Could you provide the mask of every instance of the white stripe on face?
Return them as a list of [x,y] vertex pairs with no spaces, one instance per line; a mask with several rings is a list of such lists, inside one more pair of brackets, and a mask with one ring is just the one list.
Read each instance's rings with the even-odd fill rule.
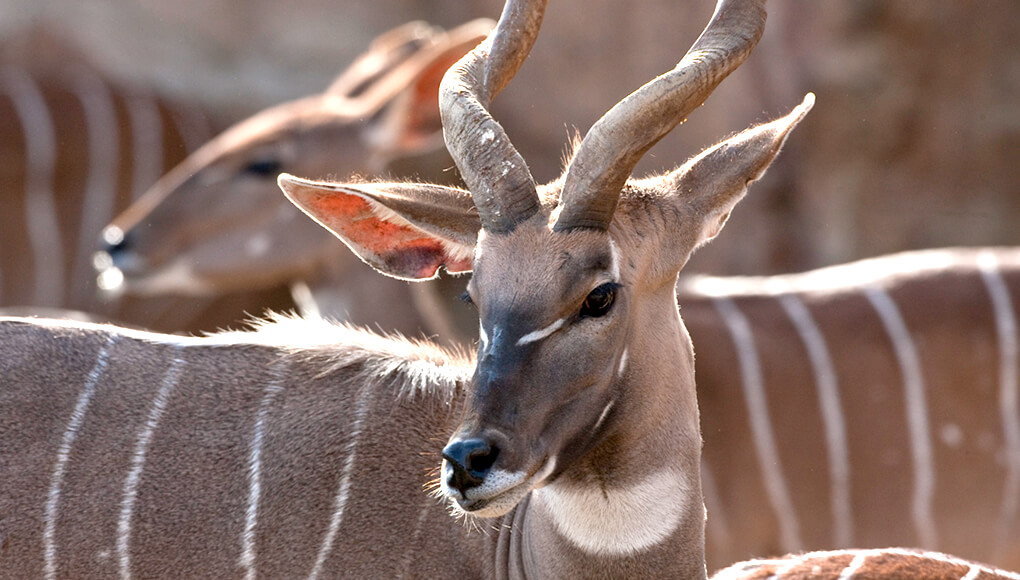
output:
[[562,327],[565,323],[567,319],[559,319],[546,327],[529,333],[523,336],[517,341],[517,345],[520,346],[540,340],[547,337]]
[[610,400],[608,404],[605,406],[592,430],[593,432],[597,431],[605,420],[615,403],[615,400]]
[[618,283],[620,280],[620,262],[619,251],[614,241],[610,238],[609,242],[611,250],[611,271],[612,281]]
[[487,351],[489,340],[487,333],[485,331],[484,326],[480,320],[479,325],[479,335],[481,346],[482,353],[483,352]]

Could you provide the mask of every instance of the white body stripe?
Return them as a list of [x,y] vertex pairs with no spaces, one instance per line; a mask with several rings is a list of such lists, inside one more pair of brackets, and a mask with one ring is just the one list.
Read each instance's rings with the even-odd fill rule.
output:
[[878,314],[885,329],[892,342],[902,375],[906,408],[906,416],[914,468],[914,493],[911,512],[918,535],[919,542],[922,547],[932,549],[937,547],[937,531],[932,509],[935,481],[934,460],[925,391],[920,359],[913,340],[896,304],[885,290],[877,286],[865,288],[865,294]]
[[781,547],[784,551],[793,552],[802,549],[798,519],[785,482],[770,421],[759,358],[749,323],[734,301],[728,298],[714,298],[713,303],[729,330],[738,356],[738,363],[741,371],[743,392],[748,410],[755,449],[763,475],[765,489],[778,521]]
[[29,75],[21,70],[3,67],[0,71],[0,88],[9,94],[24,135],[27,163],[25,188],[26,222],[28,240],[34,260],[34,288],[32,294],[38,306],[62,306],[65,287],[64,269],[65,261],[53,190],[53,183],[57,160],[57,144],[53,121],[49,114],[46,102],[38,87]]
[[805,304],[797,295],[788,294],[777,297],[804,344],[814,373],[826,439],[829,463],[829,472],[832,483],[831,496],[831,506],[834,524],[833,541],[840,546],[853,545],[853,515],[851,505],[850,480],[850,464],[846,428],[835,369],[824,337]]
[[98,76],[84,68],[72,69],[73,90],[83,108],[86,125],[89,165],[84,188],[77,253],[72,269],[73,274],[71,282],[78,296],[71,306],[80,307],[91,301],[94,290],[92,284],[87,282],[94,278],[91,260],[102,228],[113,219],[119,168],[119,146],[118,121],[110,89]]
[[788,562],[776,569],[774,573],[770,578],[770,580],[774,579],[781,578],[797,567],[803,564],[803,563],[806,558],[800,557],[791,557]]
[[171,395],[178,382],[185,361],[177,356],[172,362],[166,373],[148,414],[146,422],[139,434],[131,461],[131,467],[125,481],[117,529],[117,540],[116,544],[119,568],[119,575],[122,580],[131,579],[130,543],[132,528],[132,520],[138,489],[150,442],[161,419]]
[[157,101],[149,95],[138,94],[130,96],[126,101],[128,117],[131,129],[133,150],[132,161],[132,200],[136,200],[164,174],[164,131],[160,111]]
[[839,580],[850,580],[864,564],[868,558],[886,555],[893,555],[910,558],[926,559],[941,562],[945,564],[967,568],[967,574],[960,578],[975,578],[982,572],[998,577],[1008,578],[1012,580],[1020,580],[1020,574],[988,567],[939,552],[898,548],[877,549],[841,550],[826,552],[815,552],[803,554],[797,558],[802,562],[818,558],[829,558],[853,554],[854,558],[840,574]]
[[282,391],[282,378],[285,374],[282,368],[284,362],[280,362],[274,373],[276,378],[266,387],[260,403],[255,423],[248,467],[248,488],[249,492],[244,529],[241,540],[242,552],[239,561],[239,565],[244,572],[244,580],[254,580],[256,576],[256,555],[255,532],[258,521],[258,509],[262,487],[262,455],[265,421],[270,407],[275,399],[277,394]]
[[865,561],[871,554],[865,551],[859,552],[861,553],[856,554],[847,567],[842,570],[837,580],[848,580],[852,578],[863,565]]
[[1018,386],[1018,366],[1020,362],[1017,321],[1008,288],[1000,273],[995,253],[985,251],[978,256],[978,266],[984,283],[989,293],[994,312],[999,346],[999,400],[1005,447],[1006,472],[998,536],[999,545],[1008,545],[1015,537],[1011,532],[1020,501],[1020,394]]
[[[835,558],[852,557],[847,565],[839,572],[838,580],[849,580],[858,574],[870,558],[887,556],[909,559],[926,560],[963,568],[967,570],[960,580],[976,578],[983,573],[996,578],[1005,578],[1011,580],[1020,580],[1020,574],[990,567],[942,553],[921,550],[898,548],[887,548],[883,549],[855,549],[820,551],[789,555],[782,558],[762,558],[736,564],[720,572],[712,578],[737,580],[747,578],[764,567],[775,566],[774,570],[767,578],[771,580],[783,580],[787,574],[794,574],[795,579],[817,576],[821,577],[820,566],[832,562]],[[916,570],[900,568],[899,572],[914,572],[907,577],[912,578],[918,577]],[[946,578],[946,570],[936,570],[937,578]],[[867,579],[875,578],[876,570],[868,570]],[[814,563],[811,576],[805,576],[806,569]],[[883,577],[889,576],[887,570]]]
[[[431,510],[435,508],[438,502],[435,498],[426,494],[423,504],[418,516],[414,530],[411,537],[408,542],[408,545],[418,545],[418,541],[424,529],[425,523]],[[393,579],[398,580],[407,577],[412,565],[413,561],[418,555],[412,550],[405,550],[398,570]]]
[[982,569],[980,566],[972,564],[968,570],[967,574],[960,579],[962,580],[976,580],[982,571]]
[[370,389],[363,386],[357,402],[349,441],[346,446],[347,454],[334,502],[334,509],[328,529],[321,545],[315,562],[309,575],[309,580],[316,580],[320,575],[327,558],[330,554],[346,507],[353,475],[353,470],[357,454],[357,448],[367,414],[372,401]]
[[84,387],[77,401],[58,451],[57,460],[50,481],[50,486],[45,511],[44,538],[44,576],[47,580],[56,578],[56,559],[57,549],[55,540],[57,515],[64,476],[71,451],[100,378],[107,367],[109,356],[109,351],[118,338],[116,334],[110,334],[106,343],[101,347],[94,366],[87,377]]

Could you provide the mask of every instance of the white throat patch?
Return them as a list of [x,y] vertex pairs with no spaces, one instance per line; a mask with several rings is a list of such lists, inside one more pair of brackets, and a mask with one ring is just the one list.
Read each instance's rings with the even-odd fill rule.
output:
[[535,491],[534,495],[551,513],[557,531],[574,545],[588,553],[603,555],[626,555],[652,547],[671,536],[692,507],[691,502],[691,488],[685,474],[670,469],[653,474],[629,488],[611,488],[606,490],[596,487],[569,486],[556,482]]

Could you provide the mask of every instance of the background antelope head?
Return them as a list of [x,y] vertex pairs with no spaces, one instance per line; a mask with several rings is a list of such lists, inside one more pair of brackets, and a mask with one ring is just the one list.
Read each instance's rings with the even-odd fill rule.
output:
[[[691,570],[703,569],[703,515],[698,477],[700,442],[691,344],[677,311],[674,286],[679,272],[695,248],[717,235],[748,184],[762,175],[789,133],[813,105],[812,95],[785,118],[743,132],[714,146],[669,174],[637,180],[629,175],[641,156],[707,98],[716,85],[745,59],[762,33],[765,16],[763,2],[722,0],[708,28],[674,70],[650,82],[615,106],[590,129],[559,179],[540,187],[487,106],[518,69],[535,41],[545,2],[508,2],[496,30],[444,76],[440,100],[446,143],[470,191],[444,186],[398,183],[318,183],[282,174],[279,183],[291,200],[341,239],[365,261],[385,274],[412,281],[433,278],[441,266],[452,272],[474,271],[467,290],[481,317],[478,358],[465,414],[443,452],[442,493],[466,512],[488,517],[505,515],[535,488],[562,534],[583,551],[620,554],[646,548],[671,538],[691,550]],[[574,499],[608,497],[636,489],[662,510],[623,516],[618,503],[606,507],[612,516],[639,526],[608,526]]]
[[[234,126],[196,152],[156,184],[139,202],[119,216],[104,232],[99,268],[106,286],[138,294],[168,293],[205,294],[237,291],[276,285],[282,280],[312,276],[324,261],[336,265],[349,263],[321,229],[307,222],[280,196],[274,179],[282,171],[320,177],[332,174],[379,174],[399,160],[431,154],[442,147],[437,100],[439,80],[447,68],[482,39],[493,23],[482,18],[447,32],[418,23],[407,24],[380,37],[323,93],[276,106]],[[417,166],[441,166],[435,159]]]

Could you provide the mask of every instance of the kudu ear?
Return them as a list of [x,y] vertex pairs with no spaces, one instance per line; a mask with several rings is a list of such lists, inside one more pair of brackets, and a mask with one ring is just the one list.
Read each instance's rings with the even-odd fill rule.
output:
[[791,130],[802,120],[814,104],[814,95],[809,93],[791,113],[779,119],[744,131],[709,148],[664,178],[674,200],[686,209],[681,213],[694,223],[695,231],[686,233],[694,236],[693,242],[688,241],[690,251],[714,238],[721,231],[733,208],[746,194],[747,186],[761,177],[778,154]]
[[373,39],[364,53],[360,55],[339,75],[325,92],[325,94],[349,99],[357,98],[383,77],[389,74],[416,54],[434,43],[436,36],[442,33],[441,29],[422,21],[412,21],[385,32]]
[[362,260],[383,274],[406,280],[434,279],[441,265],[451,274],[471,271],[473,254],[481,222],[469,193],[457,188],[426,184],[404,183],[372,183],[342,184],[311,181],[282,173],[277,181],[287,197],[300,209],[339,238]]
[[[483,40],[495,23],[489,19],[478,19],[462,25],[446,33],[437,36],[433,45],[422,50],[391,74],[392,79],[380,79],[380,84],[391,82],[401,83],[402,88],[380,107],[368,128],[370,138],[378,150],[396,157],[410,156],[437,149],[443,145],[442,130],[438,101],[439,85],[446,71]],[[398,77],[412,75],[410,82],[405,78]]]

